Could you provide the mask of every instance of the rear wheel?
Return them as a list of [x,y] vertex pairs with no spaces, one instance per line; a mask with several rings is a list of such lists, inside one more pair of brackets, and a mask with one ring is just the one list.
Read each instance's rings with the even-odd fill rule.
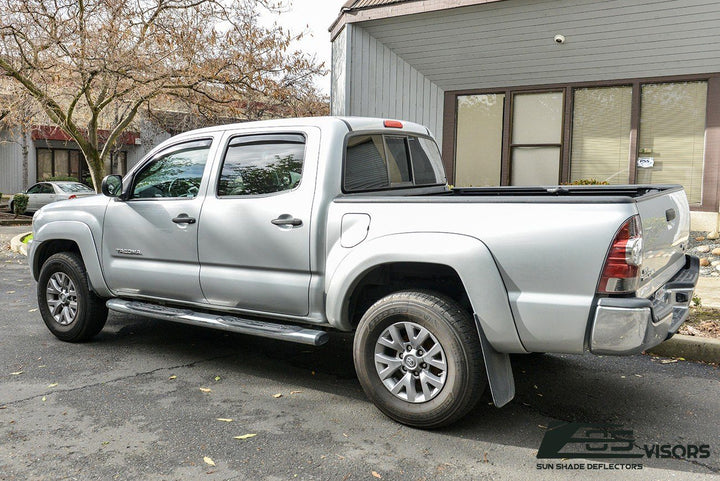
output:
[[464,416],[474,407],[486,385],[482,353],[477,330],[468,312],[451,299],[430,291],[402,291],[384,297],[371,306],[360,321],[354,341],[354,361],[359,380],[366,394],[382,412],[399,422],[415,427],[432,428],[448,425]]
[[107,319],[108,312],[104,300],[90,291],[87,275],[82,259],[76,253],[55,253],[42,266],[38,280],[37,291],[38,306],[43,319],[49,330],[58,338],[64,341],[73,342],[85,341],[93,337],[101,331]]

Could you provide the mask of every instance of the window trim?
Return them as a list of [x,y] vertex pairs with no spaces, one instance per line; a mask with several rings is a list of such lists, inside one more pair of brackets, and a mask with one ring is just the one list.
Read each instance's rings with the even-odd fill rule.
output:
[[[269,197],[294,192],[301,188],[304,184],[306,165],[308,142],[308,137],[307,133],[299,131],[288,131],[286,132],[264,132],[242,133],[230,136],[225,143],[224,150],[213,184],[213,194],[215,198],[219,200],[236,199],[249,199]],[[273,137],[276,139],[289,136],[299,136],[303,137],[303,167],[300,180],[296,186],[292,189],[283,190],[264,194],[248,194],[219,196],[219,185],[227,154],[234,140],[239,138],[262,137],[268,139]],[[271,143],[267,140],[258,140],[240,143],[243,144],[252,144]],[[296,142],[291,142],[285,141],[285,143],[298,143]]]
[[[82,182],[84,175],[89,175],[89,171],[87,167],[87,164],[81,150],[77,148],[59,147],[43,146],[35,146],[35,173],[36,183],[45,182],[47,180],[42,180],[37,177],[40,172],[39,163],[40,162],[39,153],[42,150],[50,151],[51,156],[50,158],[51,170],[52,172],[51,177],[57,177],[58,175],[56,168],[55,155],[56,151],[68,151],[68,165],[70,165],[70,152],[78,152],[79,156],[78,163],[79,161],[79,175],[78,182]],[[73,177],[68,172],[68,177]]]
[[[342,194],[356,194],[378,192],[382,192],[394,190],[402,190],[433,187],[443,186],[447,186],[447,170],[445,173],[445,182],[439,183],[415,185],[414,165],[412,161],[412,157],[407,140],[410,136],[427,139],[435,143],[435,139],[428,135],[414,132],[399,132],[383,130],[364,130],[348,132],[343,140],[342,155],[342,162],[340,174],[340,185]],[[383,148],[386,148],[384,136],[405,137],[405,142],[412,170],[412,182],[394,186],[390,183],[389,170],[388,171],[388,177],[389,187],[376,189],[354,190],[347,190],[345,187],[345,177],[347,158],[347,146],[350,138],[357,136],[369,136],[373,135],[383,135]],[[444,163],[441,152],[440,154],[442,163]]]
[[[129,181],[126,185],[123,178],[124,191],[122,197],[125,202],[164,201],[192,201],[201,198],[202,186],[207,171],[208,165],[212,163],[211,157],[213,144],[215,139],[211,137],[202,137],[193,139],[185,139],[168,146],[164,149],[157,152],[135,167],[126,177],[130,177]],[[153,197],[143,198],[133,197],[137,176],[145,170],[148,166],[161,157],[168,155],[176,151],[182,150],[183,145],[201,142],[208,142],[208,157],[205,164],[198,194],[192,198],[184,197]]]
[[573,91],[578,88],[632,86],[633,90],[632,96],[630,142],[628,160],[630,171],[629,183],[635,184],[635,166],[638,156],[637,145],[639,129],[641,85],[648,84],[705,81],[708,89],[707,96],[705,134],[705,154],[703,175],[702,199],[700,204],[691,204],[690,209],[694,211],[718,212],[720,205],[720,108],[714,107],[720,104],[720,71],[711,73],[657,77],[645,77],[535,85],[520,85],[505,87],[468,89],[445,92],[444,97],[442,158],[448,181],[454,183],[455,178],[457,130],[457,98],[464,95],[505,94],[503,126],[503,148],[501,156],[501,186],[509,185],[510,176],[509,167],[510,162],[508,145],[511,126],[509,98],[512,93],[531,93],[535,91],[564,90],[563,137],[564,145],[561,149],[561,167],[560,182],[568,182],[570,171],[570,136],[572,135]]

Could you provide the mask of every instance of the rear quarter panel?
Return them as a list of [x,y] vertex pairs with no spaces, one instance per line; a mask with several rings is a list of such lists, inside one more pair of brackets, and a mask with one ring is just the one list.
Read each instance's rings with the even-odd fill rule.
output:
[[[502,290],[507,297],[515,324],[508,322],[507,329],[517,332],[525,350],[539,352],[559,352],[578,353],[584,350],[588,321],[599,277],[610,244],[622,222],[637,212],[634,203],[588,204],[553,202],[501,202],[457,201],[451,198],[436,197],[393,199],[335,201],[331,206],[330,219],[339,224],[344,213],[367,213],[371,219],[365,243],[381,237],[399,233],[430,232],[467,235],[485,244],[493,257],[504,286]],[[340,265],[343,258],[354,249],[338,247],[339,229],[328,229],[328,246],[333,246],[333,263]],[[449,247],[440,243],[432,247],[439,257]],[[464,262],[473,263],[472,257]]]

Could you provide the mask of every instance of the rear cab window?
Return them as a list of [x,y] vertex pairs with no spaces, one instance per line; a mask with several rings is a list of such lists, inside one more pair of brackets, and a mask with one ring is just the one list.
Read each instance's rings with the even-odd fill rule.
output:
[[414,135],[402,135],[394,134],[360,134],[349,137],[346,146],[343,179],[343,192],[364,192],[423,186],[444,185],[446,181],[438,148],[431,139]]

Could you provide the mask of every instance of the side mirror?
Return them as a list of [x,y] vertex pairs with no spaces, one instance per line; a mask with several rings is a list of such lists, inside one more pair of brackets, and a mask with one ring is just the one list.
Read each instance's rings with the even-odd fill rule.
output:
[[102,180],[101,189],[102,193],[106,196],[111,197],[120,197],[122,193],[123,188],[122,181],[122,177],[119,175],[108,175]]

